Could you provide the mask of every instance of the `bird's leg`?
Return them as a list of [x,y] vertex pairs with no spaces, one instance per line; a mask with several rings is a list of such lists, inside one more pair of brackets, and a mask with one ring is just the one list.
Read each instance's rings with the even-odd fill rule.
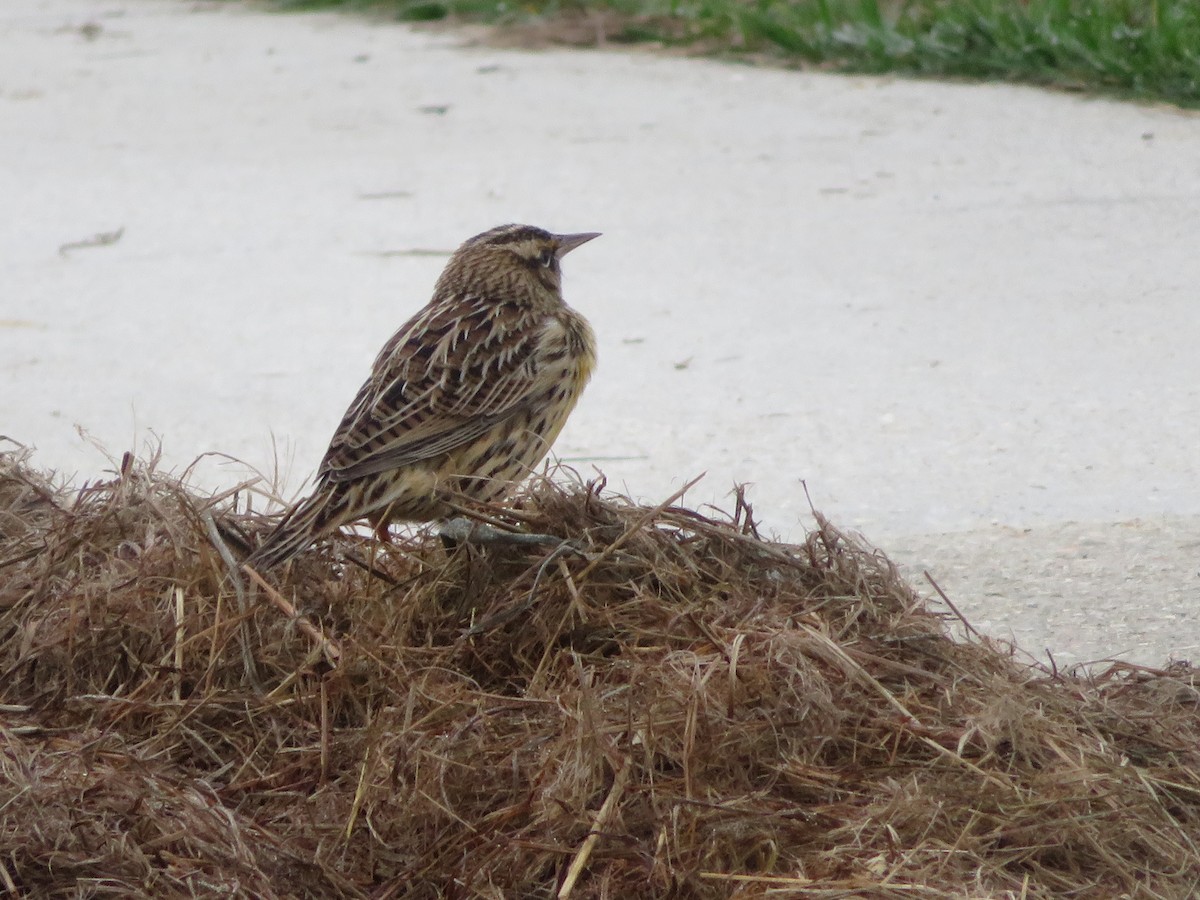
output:
[[372,531],[377,541],[383,544],[391,546],[394,543],[391,534],[388,521],[379,521],[374,524]]
[[392,548],[394,544],[390,530],[391,516],[391,509],[389,507],[366,517],[371,526],[372,534],[375,540],[371,547],[370,561],[373,567],[383,547]]
[[525,546],[570,545],[568,541],[552,535],[522,532],[511,532],[461,516],[456,516],[443,523],[437,533],[448,551],[462,543],[489,546],[508,544],[525,545]]

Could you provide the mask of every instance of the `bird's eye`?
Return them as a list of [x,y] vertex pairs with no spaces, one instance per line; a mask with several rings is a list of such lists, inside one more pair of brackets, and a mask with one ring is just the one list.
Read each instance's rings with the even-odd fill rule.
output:
[[552,266],[555,260],[556,256],[555,252],[553,248],[547,248],[538,256],[538,261],[541,266],[548,268]]

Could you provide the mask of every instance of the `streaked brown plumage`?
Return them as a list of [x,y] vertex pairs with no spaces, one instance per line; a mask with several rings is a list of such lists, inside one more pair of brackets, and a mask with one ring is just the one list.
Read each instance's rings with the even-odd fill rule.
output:
[[598,235],[592,233],[555,235],[530,225],[503,225],[469,239],[456,250],[438,280],[431,301],[388,341],[374,362],[372,372],[347,411],[319,468],[315,490],[291,511],[246,562],[261,570],[286,562],[324,534],[364,518],[381,531],[392,521],[431,521],[452,513],[454,501],[487,502],[498,500],[544,458],[586,385],[595,363],[595,338],[586,320],[562,301],[560,259],[566,253]]

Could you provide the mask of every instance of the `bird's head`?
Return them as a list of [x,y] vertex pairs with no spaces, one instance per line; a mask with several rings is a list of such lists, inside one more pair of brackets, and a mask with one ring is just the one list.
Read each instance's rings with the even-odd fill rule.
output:
[[467,240],[455,251],[442,276],[443,281],[455,277],[483,284],[472,284],[472,288],[489,287],[502,291],[511,290],[521,284],[551,292],[561,300],[561,260],[568,252],[597,237],[599,233],[554,234],[531,225],[509,224],[493,228]]

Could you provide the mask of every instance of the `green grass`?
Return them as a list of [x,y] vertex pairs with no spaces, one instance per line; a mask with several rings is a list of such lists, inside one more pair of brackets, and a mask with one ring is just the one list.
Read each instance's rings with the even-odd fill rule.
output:
[[284,7],[340,7],[392,10],[403,20],[434,20],[454,17],[503,25],[601,12],[610,41],[657,41],[715,52],[749,53],[845,71],[1027,82],[1200,107],[1200,0],[910,0],[903,2],[863,0],[573,0],[282,0]]

